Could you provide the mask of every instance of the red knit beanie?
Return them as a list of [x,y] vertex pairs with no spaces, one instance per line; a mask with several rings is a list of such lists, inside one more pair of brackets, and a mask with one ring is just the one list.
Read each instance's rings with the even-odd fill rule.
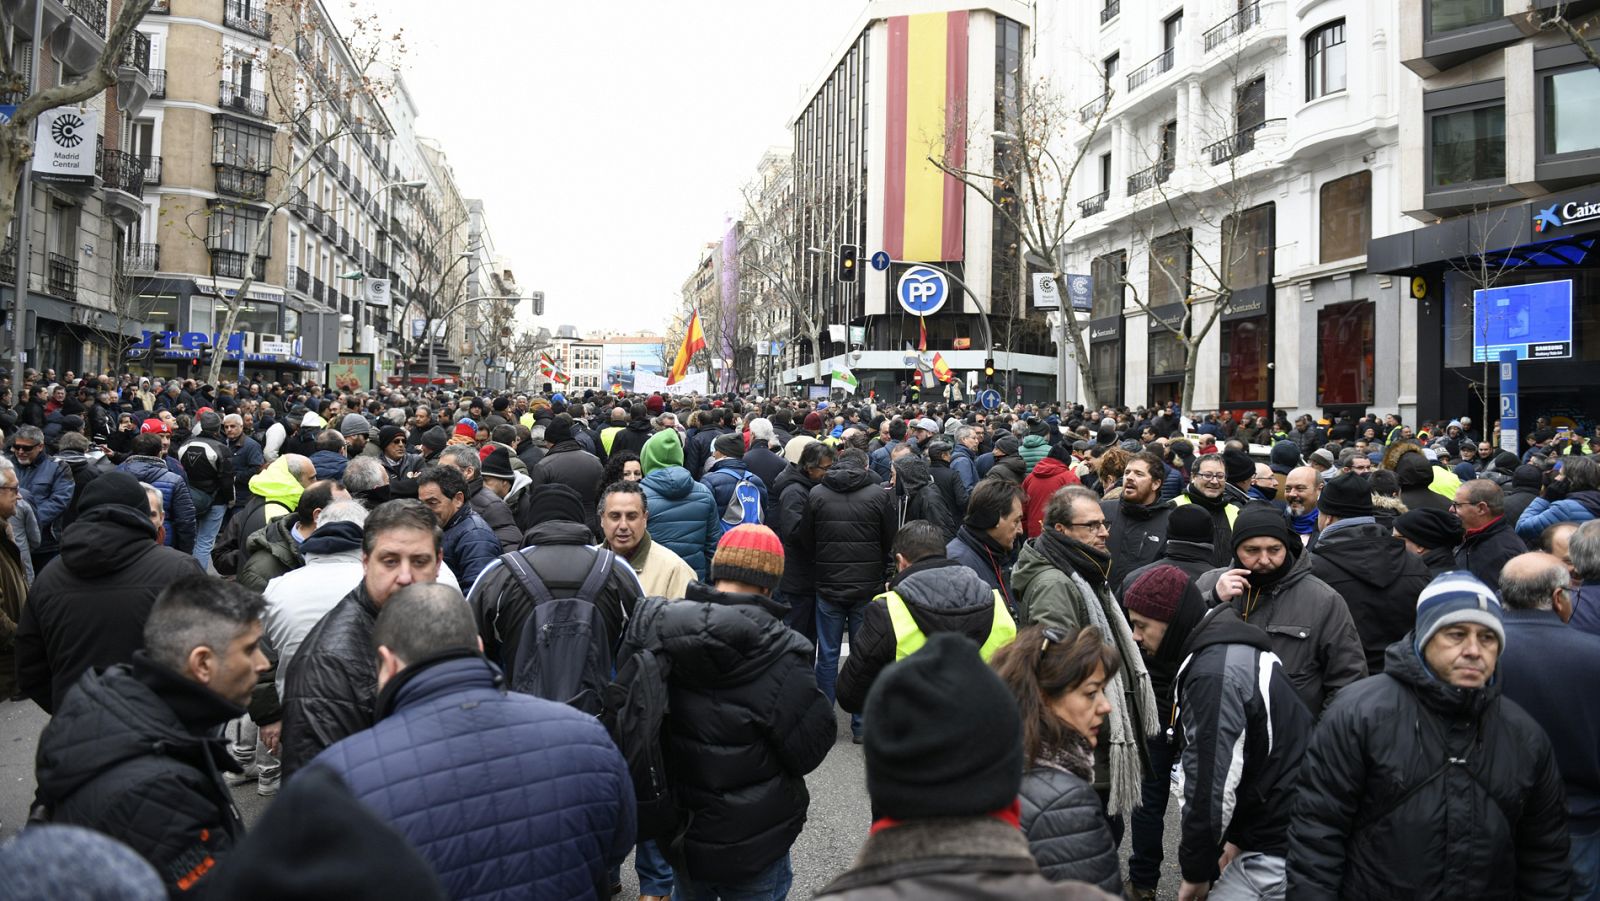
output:
[[1134,580],[1125,593],[1124,605],[1127,610],[1156,621],[1167,623],[1173,619],[1188,584],[1188,577],[1184,571],[1173,565],[1159,565],[1151,568]]
[[464,437],[470,439],[476,439],[477,430],[476,425],[471,419],[464,419],[456,424],[453,431],[453,435],[459,437]]
[[782,542],[770,528],[757,524],[742,524],[725,533],[719,544],[710,569],[710,578],[713,582],[726,579],[760,587],[770,592],[775,589],[781,580],[784,568],[784,553]]

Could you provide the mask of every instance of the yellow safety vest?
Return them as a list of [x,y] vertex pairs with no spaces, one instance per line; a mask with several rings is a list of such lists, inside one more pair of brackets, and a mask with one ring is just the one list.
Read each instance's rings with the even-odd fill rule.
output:
[[[896,661],[903,659],[920,649],[926,642],[926,636],[915,621],[907,605],[897,592],[889,591],[876,596],[885,601],[896,640]],[[1015,622],[1007,610],[999,592],[994,590],[994,614],[993,623],[987,639],[980,648],[981,659],[988,661],[996,651],[1013,641],[1017,631]]]
[[[1230,529],[1234,526],[1239,509],[1237,505],[1230,502],[1225,506],[1225,513]],[[1192,501],[1186,492],[1181,494],[1175,499],[1174,504],[1176,506],[1191,504]]]

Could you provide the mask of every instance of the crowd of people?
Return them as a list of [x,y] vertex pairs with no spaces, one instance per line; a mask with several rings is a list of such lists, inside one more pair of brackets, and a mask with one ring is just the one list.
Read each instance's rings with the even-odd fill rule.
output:
[[[1157,898],[1168,807],[1179,801],[1178,898],[1600,898],[1600,715],[1582,688],[1600,682],[1600,470],[1586,437],[1541,421],[1516,454],[1465,419],[1407,425],[1397,416],[1265,417],[1057,404],[986,410],[961,404],[510,392],[480,396],[437,388],[237,384],[27,372],[16,405],[0,390],[0,699],[27,699],[52,715],[38,742],[35,798],[22,835],[0,847],[1,897],[252,898],[610,898],[630,854],[642,899],[783,899],[794,887],[793,845],[808,820],[807,778],[844,739],[836,704],[864,758],[872,824],[856,860],[819,892],[821,898]],[[249,789],[275,800],[247,831],[233,793]]]

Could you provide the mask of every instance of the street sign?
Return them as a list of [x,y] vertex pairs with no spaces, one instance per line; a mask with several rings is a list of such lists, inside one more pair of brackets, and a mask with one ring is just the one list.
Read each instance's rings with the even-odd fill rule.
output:
[[1092,276],[1070,273],[1065,276],[1067,293],[1072,309],[1079,312],[1092,312],[1093,304],[1092,298],[1093,282]]
[[5,124],[10,122],[14,116],[17,108],[16,105],[10,104],[0,105],[0,124]]
[[1032,277],[1033,287],[1033,301],[1035,309],[1046,310],[1056,310],[1060,308],[1060,296],[1055,282],[1050,273],[1034,273]]
[[1501,438],[1501,449],[1514,454],[1519,453],[1518,365],[1518,351],[1512,347],[1499,352]]
[[997,409],[1001,401],[1001,396],[999,391],[992,388],[988,388],[978,393],[976,399],[978,404],[987,410],[993,410]]
[[926,266],[912,266],[899,279],[896,294],[901,305],[909,314],[921,316],[932,315],[942,307],[948,298],[949,292],[948,278],[941,272]]
[[870,261],[873,268],[878,271],[884,271],[888,269],[891,262],[891,256],[885,251],[880,250],[871,256]]

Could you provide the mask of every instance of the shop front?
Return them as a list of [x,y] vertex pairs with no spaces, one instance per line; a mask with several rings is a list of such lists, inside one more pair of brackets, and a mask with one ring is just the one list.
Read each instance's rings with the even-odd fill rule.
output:
[[1181,402],[1185,355],[1185,343],[1175,330],[1184,328],[1186,307],[1180,303],[1153,308],[1148,319],[1148,404],[1152,407]]

